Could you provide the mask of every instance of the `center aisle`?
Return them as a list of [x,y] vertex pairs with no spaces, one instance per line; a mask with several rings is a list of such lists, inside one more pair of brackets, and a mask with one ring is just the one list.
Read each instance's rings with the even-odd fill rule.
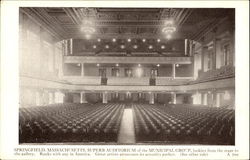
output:
[[132,109],[124,109],[124,111],[122,119],[120,128],[118,138],[118,143],[135,143],[135,134],[134,127],[133,116]]

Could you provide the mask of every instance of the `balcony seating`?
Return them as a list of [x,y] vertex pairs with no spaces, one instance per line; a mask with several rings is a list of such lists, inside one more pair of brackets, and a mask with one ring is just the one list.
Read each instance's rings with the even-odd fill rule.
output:
[[103,142],[116,142],[120,123],[124,107],[122,104],[108,104],[104,105],[102,104],[96,105],[84,104],[63,104],[58,106],[39,107],[29,108],[21,108],[20,112],[19,133],[20,143],[35,143],[68,142],[96,142],[94,141]]
[[180,143],[207,144],[234,144],[234,131],[235,133],[234,124],[234,110],[231,110],[223,108],[199,107],[182,106],[168,107],[152,105],[143,105],[133,104],[134,114],[134,118],[136,137],[137,142],[172,142],[180,144]]
[[193,82],[196,82],[194,83],[200,82],[204,82],[212,80],[222,79],[230,77],[234,77],[235,75],[235,67],[233,66],[223,66],[219,69],[213,70],[206,71],[208,72],[203,72],[199,73],[199,76],[197,80]]

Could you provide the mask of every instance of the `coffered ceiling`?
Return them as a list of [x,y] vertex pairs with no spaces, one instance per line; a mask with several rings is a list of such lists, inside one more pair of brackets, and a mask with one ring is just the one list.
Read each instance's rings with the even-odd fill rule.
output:
[[26,7],[19,9],[23,12],[36,19],[41,25],[45,27],[55,36],[60,40],[64,39],[75,38],[80,39],[85,37],[81,30],[82,22],[87,19],[90,20],[95,31],[91,36],[91,39],[95,39],[100,38],[105,39],[109,39],[113,38],[122,39],[132,38],[137,39],[149,38],[154,39],[160,38],[161,39],[166,38],[162,31],[165,21],[172,18],[177,31],[173,34],[172,39],[183,39],[187,38],[191,39],[195,39],[201,35],[208,28],[212,27],[222,19],[228,17],[232,17],[234,14],[234,10],[230,9],[214,8],[215,9],[201,8],[85,8],[81,7],[77,8],[73,8],[69,7],[65,8],[50,8]]

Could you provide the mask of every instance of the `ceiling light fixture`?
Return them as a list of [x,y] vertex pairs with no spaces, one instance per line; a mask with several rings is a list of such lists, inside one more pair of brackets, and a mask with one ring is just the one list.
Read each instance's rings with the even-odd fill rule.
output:
[[165,21],[164,25],[173,25],[173,20],[169,19]]
[[149,49],[152,49],[154,47],[151,45],[149,45]]
[[81,31],[84,33],[86,38],[89,39],[94,32],[96,31],[94,27],[93,28],[93,23],[89,20],[84,20],[82,24]]
[[109,47],[109,45],[105,45],[105,48],[108,49]]
[[93,34],[96,30],[95,29],[94,24],[92,19],[90,19],[90,12],[89,8],[81,8],[80,10],[85,13],[85,15],[82,22],[81,30],[85,35],[85,36],[88,40]]
[[176,31],[176,28],[172,26],[167,26],[163,28],[162,31],[162,32],[167,34],[171,34]]
[[136,45],[134,45],[133,48],[136,49],[139,47]]
[[162,30],[162,32],[166,34],[166,38],[168,39],[172,38],[172,34],[176,31],[176,26],[175,28],[174,21],[172,20],[167,20],[164,24],[164,26]]
[[172,35],[171,34],[167,34],[166,38],[169,39],[173,38],[172,37]]
[[165,49],[165,46],[163,45],[162,44],[161,49]]
[[101,42],[101,39],[99,38],[96,40],[99,42]]
[[123,45],[120,46],[122,50],[123,49],[126,47]]
[[158,44],[161,40],[159,39],[157,39]]
[[143,42],[146,42],[146,39],[142,39]]
[[111,40],[114,42],[116,42],[116,39],[114,38]]
[[129,38],[126,40],[129,42],[131,42],[131,39]]
[[160,67],[160,64],[157,64],[157,67]]
[[96,49],[96,45],[93,45],[93,48]]

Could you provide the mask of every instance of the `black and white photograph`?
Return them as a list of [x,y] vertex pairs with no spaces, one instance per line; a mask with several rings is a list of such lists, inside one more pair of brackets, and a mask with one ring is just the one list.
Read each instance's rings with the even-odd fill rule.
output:
[[232,160],[249,158],[249,8],[246,1],[151,1],[90,1],[80,0],[70,1],[66,0],[42,1],[25,0],[20,2],[3,0],[1,4],[1,16],[0,101],[0,159],[24,159],[29,160],[42,159],[46,160],[57,159],[95,160],[99,159],[118,160],[144,160],[149,159],[162,160],[225,159]]
[[19,139],[19,143],[79,143],[86,144],[90,143],[119,144],[179,144],[234,145],[235,139],[235,40],[234,36],[235,26],[235,10],[231,8],[108,8],[74,7],[61,8],[45,7],[22,7],[19,12],[20,76]]

